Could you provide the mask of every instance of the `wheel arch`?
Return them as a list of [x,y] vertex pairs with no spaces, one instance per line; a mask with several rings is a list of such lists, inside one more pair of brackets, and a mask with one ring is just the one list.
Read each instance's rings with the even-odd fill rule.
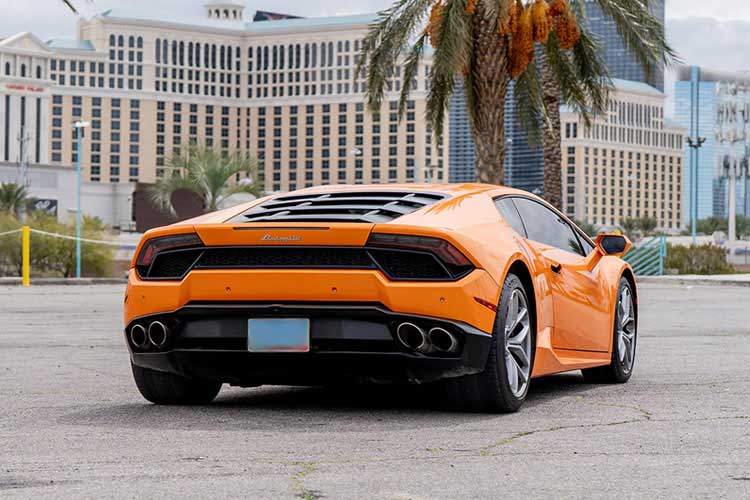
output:
[[630,266],[626,265],[623,270],[621,274],[621,278],[625,278],[630,285],[633,293],[636,321],[638,320],[639,308],[638,292],[637,289],[635,276]]
[[536,331],[537,325],[537,319],[539,312],[537,306],[537,300],[535,290],[533,284],[533,279],[530,271],[526,263],[520,259],[516,259],[509,267],[506,275],[512,273],[520,279],[523,285],[534,312],[532,318],[533,330]]

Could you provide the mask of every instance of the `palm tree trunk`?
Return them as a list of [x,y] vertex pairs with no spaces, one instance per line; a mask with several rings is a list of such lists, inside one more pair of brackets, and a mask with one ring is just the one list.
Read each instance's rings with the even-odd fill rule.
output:
[[544,184],[543,188],[544,198],[551,204],[562,211],[563,207],[562,178],[561,122],[560,115],[561,92],[553,71],[544,54],[540,58],[540,69],[542,84],[543,98],[548,111],[549,122],[551,129],[543,130],[542,140],[544,163]]
[[[505,100],[510,78],[508,67],[508,37],[498,35],[496,24],[488,20],[484,5],[480,2],[472,18],[474,37],[474,52],[471,63],[471,78],[467,80],[468,99],[467,106],[470,117],[476,149],[476,169],[479,182],[501,185],[504,183],[504,160],[506,151],[505,130]],[[469,95],[473,95],[473,102]]]

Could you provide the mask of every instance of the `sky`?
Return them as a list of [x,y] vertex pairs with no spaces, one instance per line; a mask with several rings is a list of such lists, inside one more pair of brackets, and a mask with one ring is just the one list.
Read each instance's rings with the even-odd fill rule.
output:
[[[686,63],[699,65],[719,70],[736,71],[750,71],[750,1],[746,0],[667,0],[667,34],[670,42]],[[61,0],[0,0],[0,38],[24,31],[31,31],[43,39],[74,37],[76,16],[65,8]],[[393,0],[247,0],[247,15],[256,10],[267,10],[312,17],[373,12],[390,5]],[[92,0],[71,0],[81,11],[90,14],[110,8],[119,8],[149,12],[158,17],[168,18],[171,13],[179,12],[181,16],[203,16],[203,0]],[[668,75],[666,92],[670,94],[672,80]]]

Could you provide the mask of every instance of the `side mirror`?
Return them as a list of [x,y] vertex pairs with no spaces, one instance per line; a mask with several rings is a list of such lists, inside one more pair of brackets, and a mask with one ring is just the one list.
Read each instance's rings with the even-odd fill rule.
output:
[[616,256],[621,257],[627,253],[632,247],[631,241],[625,235],[607,234],[599,234],[596,240],[596,245],[600,252],[604,255]]

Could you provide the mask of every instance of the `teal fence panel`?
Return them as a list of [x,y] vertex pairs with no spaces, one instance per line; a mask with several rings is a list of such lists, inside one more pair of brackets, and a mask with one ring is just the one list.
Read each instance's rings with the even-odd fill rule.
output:
[[657,236],[641,242],[623,257],[631,266],[637,276],[660,276],[664,274],[664,268],[667,252],[666,236]]

